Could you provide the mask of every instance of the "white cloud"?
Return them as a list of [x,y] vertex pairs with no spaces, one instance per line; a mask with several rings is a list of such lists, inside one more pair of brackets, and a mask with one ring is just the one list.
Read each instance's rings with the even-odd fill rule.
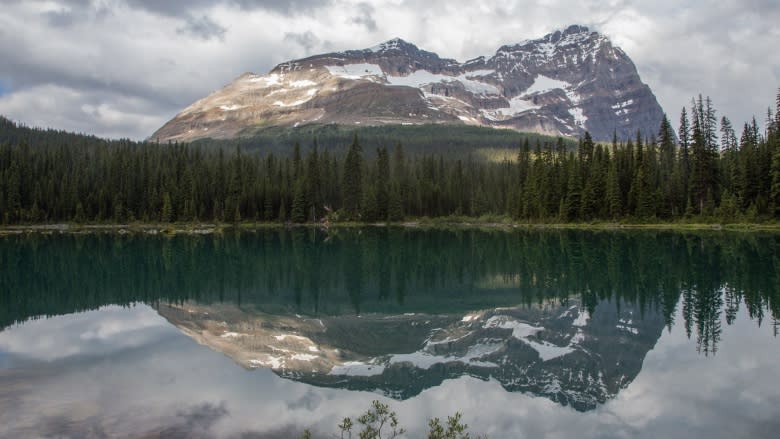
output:
[[95,311],[30,321],[23,324],[6,329],[0,333],[0,350],[12,355],[35,360],[48,362],[81,355],[87,356],[104,355],[147,344],[159,338],[162,332],[166,331],[167,322],[148,306],[140,305],[129,310],[118,306],[107,306]]
[[778,426],[777,413],[780,380],[764,379],[775,375],[777,360],[777,341],[768,325],[758,326],[743,306],[732,326],[725,325],[717,356],[705,357],[696,353],[695,340],[687,339],[680,306],[671,333],[665,332],[645,358],[640,374],[614,399],[592,411],[581,413],[542,397],[504,390],[496,379],[486,382],[469,377],[447,380],[406,401],[389,400],[374,393],[315,387],[275,376],[269,369],[245,370],[221,353],[197,344],[149,308],[142,305],[129,310],[111,306],[103,310],[31,322],[0,332],[0,351],[37,360],[24,363],[24,371],[8,369],[3,377],[9,385],[0,387],[0,433],[15,437],[56,436],[66,427],[73,435],[89,432],[99,424],[109,436],[136,436],[169,428],[182,422],[183,414],[195,412],[198,407],[223,407],[227,414],[204,425],[181,425],[183,437],[195,427],[205,429],[203,436],[238,437],[245,432],[264,432],[292,424],[334,434],[339,418],[362,413],[374,398],[391,404],[413,437],[423,436],[426,420],[460,411],[473,432],[487,433],[489,437],[612,437],[617,438],[702,437],[712,438],[765,437]]
[[[367,47],[397,36],[444,56],[462,60],[493,53],[500,46],[539,36],[572,23],[585,24],[608,35],[633,58],[644,81],[650,85],[673,121],[677,119],[680,108],[699,92],[712,97],[720,113],[728,115],[738,125],[755,113],[761,120],[780,83],[780,53],[773,47],[780,38],[780,4],[767,0],[680,3],[669,0],[654,2],[616,0],[571,2],[559,0],[477,2],[449,0],[432,0],[424,3],[405,0],[335,0],[329,3],[232,0],[158,3],[142,0],[77,0],[5,1],[0,21],[0,79],[8,93],[0,98],[0,113],[26,123],[112,136],[145,137],[186,106],[246,71],[264,72],[283,61],[325,51]],[[51,101],[50,90],[59,90],[59,97],[49,111],[43,111],[41,102]],[[72,114],[60,114],[61,98],[67,101]]]

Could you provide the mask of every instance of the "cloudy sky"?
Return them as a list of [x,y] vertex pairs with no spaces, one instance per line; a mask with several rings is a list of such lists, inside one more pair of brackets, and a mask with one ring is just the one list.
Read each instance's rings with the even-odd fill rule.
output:
[[184,107],[248,71],[264,73],[278,63],[320,52],[368,47],[397,36],[446,57],[462,60],[493,53],[501,45],[537,37],[577,22],[607,35],[633,58],[644,81],[650,85],[675,124],[682,106],[696,93],[711,95],[718,110],[740,125],[755,113],[761,122],[780,85],[780,2],[774,0],[675,1],[588,0],[572,1],[555,0],[474,2],[470,0],[375,0],[292,0],[0,0],[0,114],[30,125],[52,127],[112,137],[145,138]]

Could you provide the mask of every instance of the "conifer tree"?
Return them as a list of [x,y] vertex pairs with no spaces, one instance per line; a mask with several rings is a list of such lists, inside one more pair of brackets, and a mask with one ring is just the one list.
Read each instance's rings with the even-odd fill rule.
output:
[[165,192],[162,198],[162,207],[160,217],[161,222],[166,223],[170,223],[173,218],[173,209],[171,197],[169,193]]
[[775,149],[773,155],[771,167],[772,178],[771,195],[770,193],[771,212],[772,216],[776,218],[780,217],[780,149]]
[[660,155],[661,165],[660,163],[661,178],[666,181],[671,176],[676,158],[674,133],[670,123],[666,115],[664,114],[659,131]]
[[315,221],[321,216],[323,209],[322,183],[320,161],[317,142],[315,141],[311,151],[307,157],[306,170],[304,179],[306,184],[305,191],[306,206],[305,209],[306,213],[313,213],[313,218],[308,218]]
[[681,113],[680,120],[680,124],[678,132],[680,151],[679,164],[681,172],[680,173],[685,185],[686,199],[687,197],[688,186],[690,171],[690,145],[691,139],[690,126],[686,108],[683,106]]
[[608,214],[610,218],[615,219],[619,218],[621,216],[622,208],[622,200],[618,176],[617,165],[617,160],[613,158],[610,163],[607,178],[606,194],[608,207]]
[[362,148],[358,140],[357,135],[355,135],[346,157],[344,165],[343,190],[343,205],[346,212],[351,218],[355,218],[359,214],[363,188],[362,175]]
[[582,183],[579,172],[570,165],[569,165],[567,189],[565,199],[562,199],[563,204],[562,219],[568,221],[573,221],[577,220],[581,209]]
[[388,209],[388,220],[394,222],[402,221],[404,217],[402,199],[398,185],[394,185],[389,194]]
[[307,185],[305,180],[302,176],[295,184],[293,200],[291,208],[290,221],[297,223],[304,223],[307,219],[307,208],[308,204],[306,195],[307,189]]
[[361,205],[361,220],[365,222],[373,222],[381,219],[379,215],[379,207],[377,199],[377,191],[375,185],[369,185],[363,192],[363,199]]
[[292,172],[293,170],[292,177],[293,181],[297,180],[303,173],[303,168],[301,150],[299,142],[295,142],[293,149],[292,165],[293,167]]
[[382,148],[377,149],[377,154],[376,169],[377,173],[375,181],[376,189],[377,214],[379,219],[387,219],[388,215],[389,205],[390,169],[390,164],[388,152],[386,148],[382,147]]

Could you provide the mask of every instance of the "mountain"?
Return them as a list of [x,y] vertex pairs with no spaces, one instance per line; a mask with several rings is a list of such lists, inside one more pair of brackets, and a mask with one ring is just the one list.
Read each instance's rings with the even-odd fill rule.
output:
[[451,314],[406,313],[399,315],[375,314],[307,317],[299,315],[270,314],[226,304],[203,305],[192,302],[157,306],[161,315],[199,343],[225,354],[245,368],[269,368],[282,377],[319,386],[378,392],[395,399],[408,399],[444,381],[466,375],[486,380],[495,379],[509,392],[522,392],[544,397],[582,411],[591,410],[613,398],[639,375],[645,355],[654,347],[665,325],[661,312],[640,312],[639,306],[627,304],[618,312],[614,305],[603,301],[591,315],[572,298],[566,305],[552,301],[540,305],[506,307]]
[[188,141],[205,138],[223,139],[247,136],[269,127],[296,127],[315,124],[333,124],[355,126],[429,124],[467,124],[576,137],[588,130],[596,140],[611,140],[614,131],[621,138],[631,138],[639,130],[645,133],[656,133],[664,113],[649,87],[642,82],[631,59],[605,36],[582,26],[574,25],[538,39],[500,47],[492,57],[479,57],[462,63],[444,58],[397,38],[368,49],[324,54],[282,63],[265,75],[245,73],[223,88],[189,106],[151,136],[154,141]]

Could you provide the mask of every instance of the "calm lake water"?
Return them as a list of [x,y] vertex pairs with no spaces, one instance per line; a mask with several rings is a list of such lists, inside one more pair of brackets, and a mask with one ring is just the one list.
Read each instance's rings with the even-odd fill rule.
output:
[[422,437],[428,418],[462,412],[471,430],[495,438],[775,437],[780,428],[780,327],[780,235],[719,233],[535,231],[433,231],[369,228],[326,232],[310,230],[268,230],[216,236],[45,235],[0,237],[0,437],[294,437],[308,427],[321,437],[335,437],[340,418],[362,414],[374,398],[390,404],[412,437]]

